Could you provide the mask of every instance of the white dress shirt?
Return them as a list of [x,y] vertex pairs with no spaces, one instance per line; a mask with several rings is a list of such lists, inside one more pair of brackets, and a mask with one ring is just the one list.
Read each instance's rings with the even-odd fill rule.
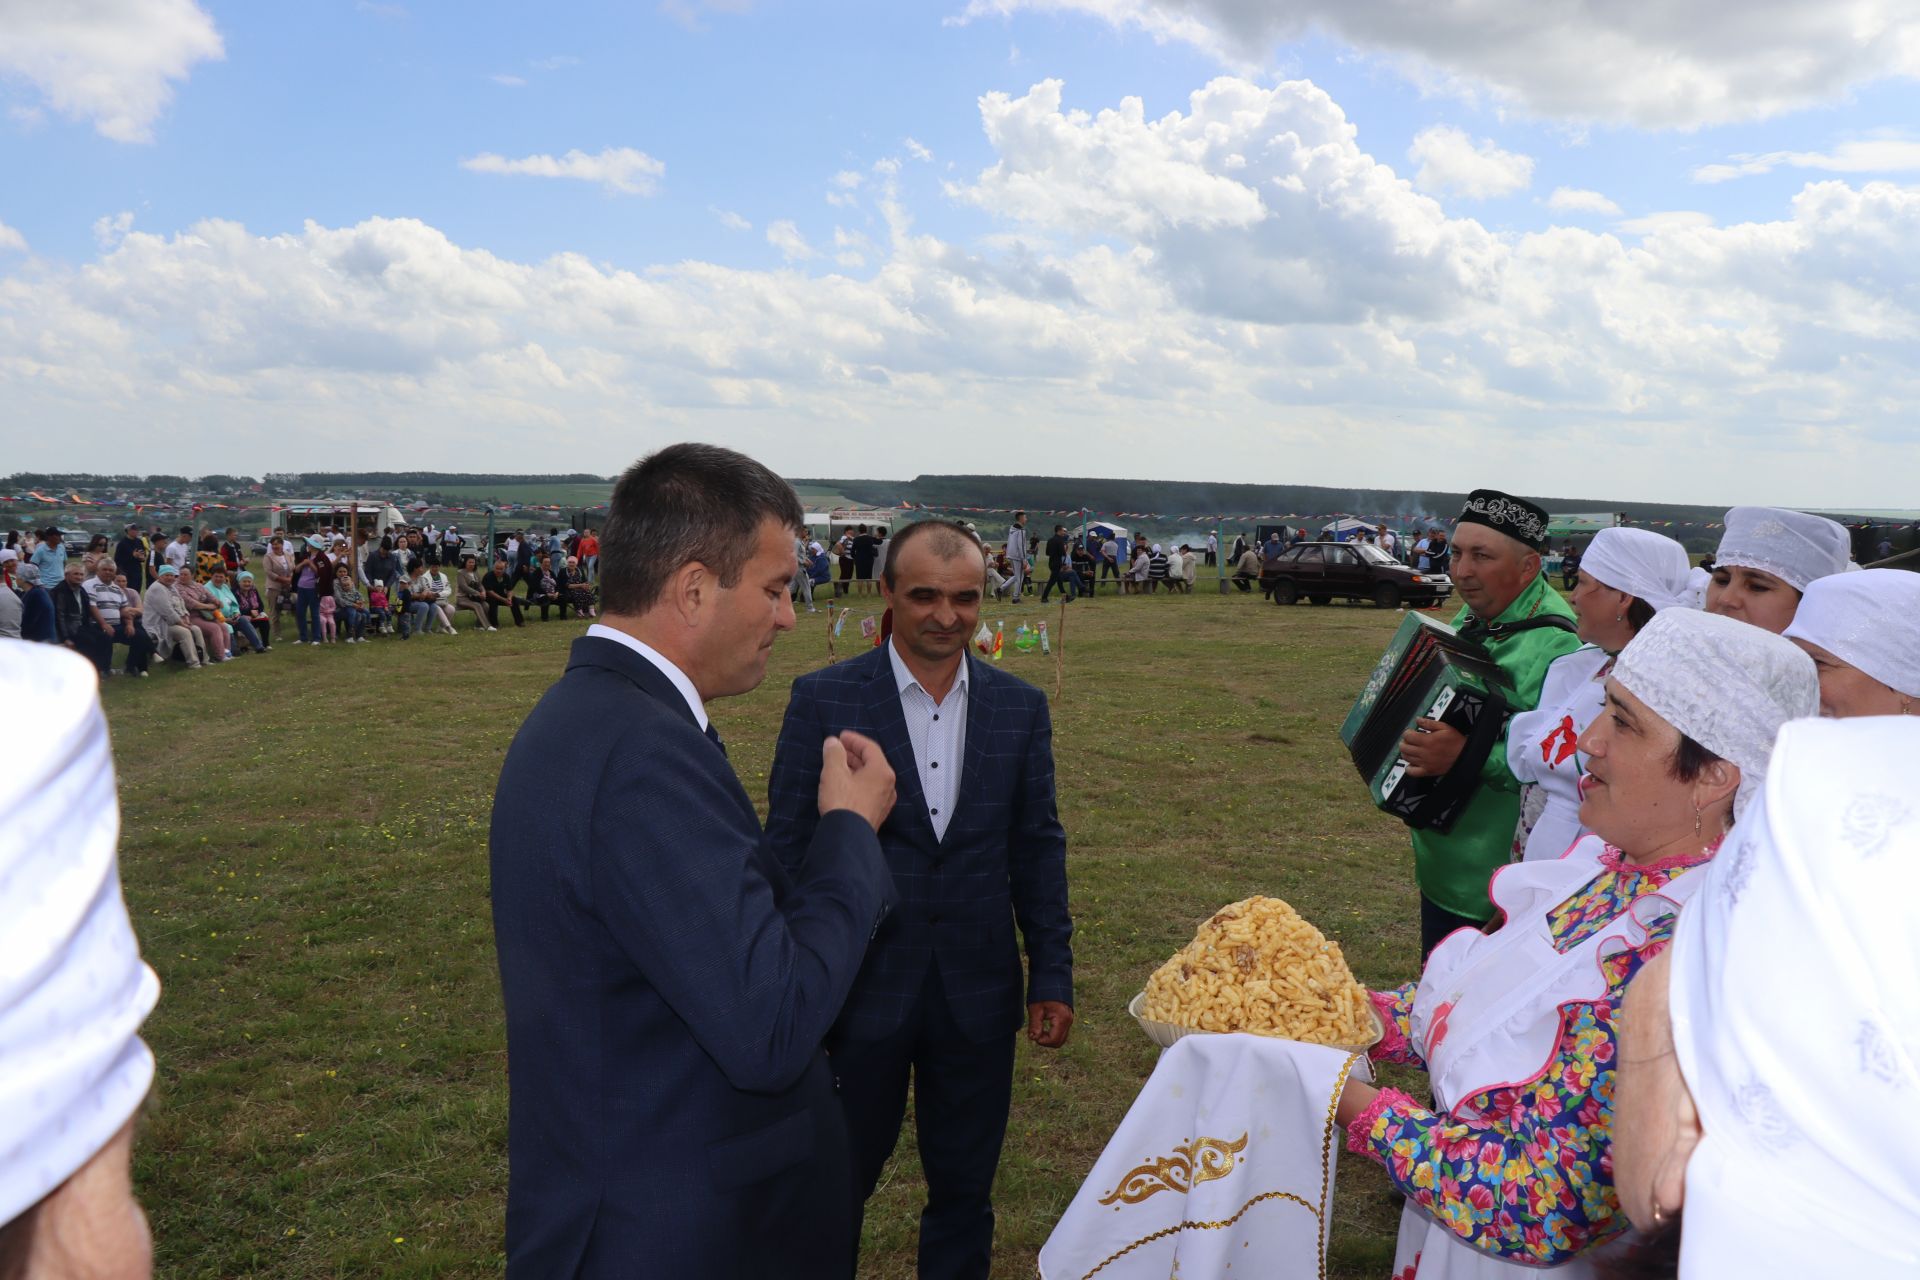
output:
[[968,665],[963,654],[957,678],[943,701],[936,703],[903,662],[889,639],[887,649],[921,786],[937,838],[943,838],[958,798],[967,718],[968,688]]
[[596,623],[587,628],[585,635],[609,640],[619,643],[639,654],[666,676],[682,696],[703,732],[709,727],[709,718],[697,689],[681,669],[659,652],[626,632]]

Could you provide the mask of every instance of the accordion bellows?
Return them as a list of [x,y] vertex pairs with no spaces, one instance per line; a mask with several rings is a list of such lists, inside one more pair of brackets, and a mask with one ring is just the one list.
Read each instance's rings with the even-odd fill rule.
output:
[[[1508,719],[1511,681],[1484,647],[1436,620],[1409,612],[1342,726],[1341,735],[1362,778],[1367,781],[1376,806],[1416,828],[1445,833],[1454,825],[1480,785],[1482,769]],[[1399,750],[1402,736],[1422,718],[1440,721],[1460,730],[1468,742],[1452,770],[1438,777],[1411,777]]]

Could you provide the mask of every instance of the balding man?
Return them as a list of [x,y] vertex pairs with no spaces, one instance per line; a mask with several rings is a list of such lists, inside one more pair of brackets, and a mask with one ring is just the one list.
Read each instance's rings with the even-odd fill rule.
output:
[[[1492,490],[1475,490],[1462,510],[1452,540],[1452,577],[1464,606],[1452,621],[1461,634],[1484,645],[1513,684],[1507,700],[1513,713],[1535,709],[1551,661],[1580,647],[1572,610],[1542,577],[1540,551],[1546,541],[1548,514],[1535,504]],[[1520,806],[1519,784],[1508,766],[1504,732],[1481,768],[1481,784],[1450,831],[1416,830],[1411,834],[1421,895],[1423,959],[1449,933],[1461,927],[1480,928],[1493,914],[1486,887],[1493,871],[1516,858],[1514,846]],[[1423,719],[1403,737],[1402,753],[1412,777],[1437,776],[1449,772],[1466,744],[1464,734],[1442,722]]]
[[[920,1223],[918,1274],[923,1280],[985,1280],[989,1272],[994,1218],[989,1196],[1008,1119],[1016,1035],[1023,1023],[1033,1043],[1051,1049],[1064,1043],[1073,1020],[1071,937],[1063,828],[1057,818],[1049,711],[1042,691],[968,654],[985,585],[981,552],[964,527],[938,520],[907,525],[896,533],[880,584],[892,617],[891,638],[878,648],[795,681],[769,784],[768,836],[777,856],[790,868],[804,868],[818,822],[819,742],[827,735],[852,730],[878,741],[898,777],[898,802],[878,834],[902,904],[879,929],[827,1045],[852,1141],[856,1206],[871,1195],[897,1139],[912,1078],[919,1152],[929,1195]],[[1016,924],[1028,958],[1024,992]]]

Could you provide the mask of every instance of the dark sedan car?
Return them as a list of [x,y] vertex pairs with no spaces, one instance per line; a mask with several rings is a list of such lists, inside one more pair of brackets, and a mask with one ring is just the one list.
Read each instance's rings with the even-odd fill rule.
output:
[[1414,570],[1369,543],[1314,542],[1297,544],[1267,566],[1261,582],[1276,604],[1289,605],[1302,598],[1321,605],[1335,598],[1368,599],[1381,608],[1429,607],[1446,602],[1454,590],[1449,576]]

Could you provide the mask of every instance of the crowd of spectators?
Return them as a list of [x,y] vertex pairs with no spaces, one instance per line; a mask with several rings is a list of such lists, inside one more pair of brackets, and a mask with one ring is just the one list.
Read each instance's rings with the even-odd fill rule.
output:
[[[537,608],[540,620],[597,617],[599,543],[593,530],[511,531],[492,549],[476,547],[454,529],[405,527],[379,535],[328,528],[307,536],[273,535],[258,549],[243,542],[235,529],[181,527],[171,534],[130,524],[116,545],[99,534],[81,551],[57,528],[8,535],[0,554],[0,635],[69,647],[91,660],[102,675],[147,676],[153,661],[180,661],[190,670],[272,650],[275,639],[299,645],[362,644],[384,636],[458,635],[458,615],[469,614],[473,630],[498,631],[503,610],[522,627]],[[117,668],[115,648],[126,650]]]

